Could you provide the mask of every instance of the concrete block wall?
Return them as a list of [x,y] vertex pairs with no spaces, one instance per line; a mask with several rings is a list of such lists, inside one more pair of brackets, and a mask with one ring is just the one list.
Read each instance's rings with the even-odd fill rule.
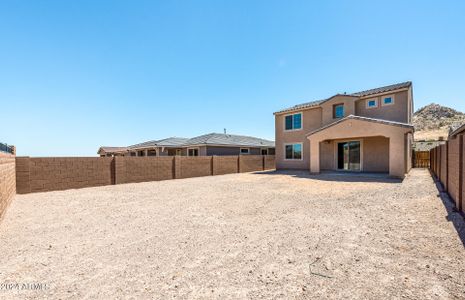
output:
[[448,140],[446,144],[437,147],[431,150],[431,171],[440,182],[445,191],[447,192],[454,201],[458,209],[464,213],[465,213],[465,146],[464,139],[465,141],[465,134],[462,134]]
[[167,157],[115,157],[115,174],[116,184],[127,183],[132,183],[152,181],[175,179],[174,170],[174,157]]
[[189,157],[181,156],[179,160],[175,161],[180,163],[180,174],[175,178],[189,178],[194,177],[209,176],[213,174],[212,169],[212,163],[213,157],[209,156],[205,156]]
[[461,195],[461,197],[457,200],[461,202],[460,203],[459,209],[461,209],[465,214],[465,135],[462,135],[461,138],[460,145],[461,143],[462,152],[461,150],[462,157],[460,165],[461,166],[460,171],[460,178],[459,180],[461,185],[459,191],[459,195]]
[[113,158],[105,157],[92,158],[87,157],[39,158],[21,157],[17,157],[17,164],[18,166],[16,174],[17,180],[17,193],[21,194],[33,192],[40,192],[81,188],[99,186],[110,185],[114,183],[114,173]]
[[460,159],[460,146],[459,139],[453,139],[448,141],[448,153],[449,155],[447,160],[448,162],[448,174],[447,178],[448,178],[447,182],[445,185],[452,199],[456,202],[456,206],[459,207],[458,199],[459,201],[460,178],[459,180],[460,174],[459,175],[460,169],[459,165]]
[[439,146],[441,147],[440,151],[441,155],[440,166],[440,179],[446,189],[447,189],[447,160],[448,156],[447,155],[447,151],[448,145],[446,144]]
[[268,155],[264,157],[264,170],[271,170],[276,168],[275,157],[275,156]]
[[244,155],[239,157],[239,172],[243,173],[246,172],[251,172],[260,170],[264,170],[263,163],[263,156],[248,156]]
[[16,193],[16,187],[15,164],[15,159],[14,155],[0,153],[0,221],[1,221],[6,212],[7,209],[14,197]]
[[239,157],[237,156],[213,156],[213,175],[221,175],[225,174],[238,173],[239,167]]
[[18,194],[99,186],[115,184],[131,183],[217,175],[242,172],[251,172],[274,168],[275,163],[274,156],[261,156],[246,155],[242,156],[202,156],[194,157],[176,156],[154,157],[133,157],[127,156],[123,157],[69,158],[42,158],[16,157],[16,188]]

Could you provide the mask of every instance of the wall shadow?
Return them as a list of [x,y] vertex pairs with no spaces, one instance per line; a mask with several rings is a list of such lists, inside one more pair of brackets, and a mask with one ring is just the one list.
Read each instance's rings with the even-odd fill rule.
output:
[[437,197],[441,200],[447,212],[447,214],[445,217],[447,221],[452,222],[457,233],[461,241],[464,248],[465,248],[465,215],[458,210],[455,204],[455,202],[448,194],[444,189],[442,185],[438,179],[430,172],[435,184],[438,191]]
[[254,172],[255,174],[276,175],[285,175],[293,177],[310,179],[322,181],[341,182],[366,182],[389,183],[400,183],[404,180],[390,177],[385,173],[366,173],[350,172],[346,172],[324,171],[319,174],[312,174],[307,170],[271,170],[269,171],[264,171]]

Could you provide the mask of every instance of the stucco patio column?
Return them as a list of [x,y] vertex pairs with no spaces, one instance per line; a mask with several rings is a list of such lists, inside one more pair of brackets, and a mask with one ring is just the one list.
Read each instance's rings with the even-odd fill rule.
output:
[[389,175],[393,177],[403,178],[405,173],[405,136],[401,134],[389,136]]
[[320,173],[320,140],[316,138],[310,138],[310,172],[313,173]]

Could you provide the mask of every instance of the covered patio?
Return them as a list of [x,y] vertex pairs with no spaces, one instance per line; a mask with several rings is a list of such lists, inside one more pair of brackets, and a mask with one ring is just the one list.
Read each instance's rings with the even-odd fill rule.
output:
[[306,135],[310,142],[310,172],[319,174],[321,170],[330,170],[364,172],[374,172],[387,173],[393,177],[403,178],[411,167],[411,147],[413,139],[413,125],[351,115],[338,121],[317,130]]

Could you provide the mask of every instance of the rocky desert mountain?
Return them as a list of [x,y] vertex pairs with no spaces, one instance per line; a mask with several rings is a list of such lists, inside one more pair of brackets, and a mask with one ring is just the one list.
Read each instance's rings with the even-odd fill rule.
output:
[[441,138],[447,139],[450,128],[465,123],[465,114],[451,108],[433,103],[421,108],[414,113],[413,120],[413,124],[415,128],[415,140],[437,140]]

